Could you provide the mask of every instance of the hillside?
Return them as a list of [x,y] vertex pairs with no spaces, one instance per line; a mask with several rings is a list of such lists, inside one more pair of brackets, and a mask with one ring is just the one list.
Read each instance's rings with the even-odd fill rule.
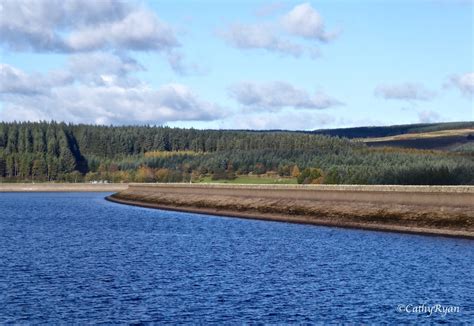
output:
[[372,138],[365,138],[361,139],[366,145],[374,147],[398,147],[405,148],[428,149],[455,151],[469,151],[474,153],[474,128],[468,129],[456,129],[414,133],[403,134],[392,136]]
[[344,137],[353,139],[357,139],[372,147],[391,147],[438,150],[474,152],[474,122],[454,122],[450,123],[421,124],[403,125],[399,125],[380,127],[365,127],[319,130],[312,132],[317,134]]
[[317,134],[350,138],[367,138],[384,137],[414,133],[420,133],[444,130],[467,129],[474,129],[474,122],[470,121],[465,122],[434,123],[432,123],[383,126],[354,127],[352,128],[324,129],[312,131],[312,133]]
[[[80,181],[107,180],[113,182],[189,182],[195,180],[233,180],[239,176],[259,176],[270,175],[276,178],[296,178],[301,183],[360,184],[474,184],[474,157],[469,151],[449,152],[385,148],[372,148],[358,140],[302,132],[276,131],[259,132],[220,130],[202,130],[144,126],[130,126],[116,127],[42,122],[38,123],[0,123],[0,182],[34,181]],[[427,130],[441,130],[439,125],[417,125],[409,130],[425,130],[425,140],[437,139]],[[371,138],[372,143],[383,144],[388,141],[397,142],[414,140],[392,136],[391,140]],[[458,133],[466,131],[470,125],[457,124]],[[441,137],[462,137],[457,135],[443,133]]]

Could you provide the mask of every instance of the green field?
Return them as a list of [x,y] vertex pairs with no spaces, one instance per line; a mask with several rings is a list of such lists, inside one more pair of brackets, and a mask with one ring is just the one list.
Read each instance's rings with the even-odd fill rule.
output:
[[297,184],[296,178],[275,178],[269,177],[247,176],[237,176],[237,178],[233,180],[212,180],[210,176],[200,178],[199,180],[193,180],[193,182],[198,183],[218,183],[241,184]]

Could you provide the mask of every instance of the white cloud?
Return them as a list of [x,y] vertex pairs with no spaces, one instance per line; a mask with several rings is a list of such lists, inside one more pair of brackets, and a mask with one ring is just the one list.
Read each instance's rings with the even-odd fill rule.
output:
[[58,85],[62,85],[72,83],[73,81],[69,74],[60,71],[52,72],[48,77],[38,74],[29,75],[20,70],[9,65],[0,63],[0,94],[21,95],[26,96],[31,95],[44,94],[49,92],[50,88]]
[[244,49],[263,49],[269,51],[298,57],[304,53],[308,53],[311,58],[316,58],[316,54],[319,50],[312,44],[308,44],[302,41],[321,41],[326,42],[336,37],[336,33],[326,33],[323,21],[319,13],[308,3],[304,3],[296,6],[287,13],[278,19],[265,22],[261,22],[250,24],[235,23],[228,26],[217,34],[224,39],[231,45],[237,48]]
[[64,73],[70,74],[72,78],[88,85],[101,85],[110,84],[133,87],[140,84],[139,80],[128,75],[146,69],[132,58],[125,55],[116,55],[104,52],[93,52],[91,53],[82,53],[70,55],[68,58],[67,67]]
[[0,7],[0,31],[1,37],[0,42],[9,48],[18,51],[55,52],[66,52],[88,51],[102,49],[125,50],[166,50],[171,49],[179,45],[171,27],[159,19],[155,14],[143,7],[137,6],[127,2],[112,0],[40,0],[3,0]]
[[402,84],[383,84],[376,87],[374,91],[375,95],[386,99],[401,100],[414,100],[425,101],[433,99],[436,95],[436,93],[425,88],[423,85],[415,83],[404,83]]
[[158,19],[155,15],[148,11],[141,10],[131,12],[125,17],[118,21],[106,22],[99,25],[91,25],[84,28],[77,29],[67,38],[66,43],[69,49],[73,51],[87,51],[101,49],[122,49],[142,51],[151,50],[163,50],[170,49],[177,46],[178,44],[173,31],[170,27]]
[[287,54],[297,57],[301,55],[303,51],[303,47],[286,39],[280,38],[273,29],[275,28],[270,25],[256,24],[234,24],[220,34],[230,43],[230,44],[238,48],[245,49],[265,49],[265,50]]
[[459,90],[463,95],[468,96],[473,96],[474,94],[474,72],[471,72],[460,75],[455,75],[451,77],[449,81],[448,86],[450,85],[454,86],[459,89]]
[[309,3],[304,3],[294,7],[292,10],[282,17],[281,21],[283,26],[289,33],[306,38],[325,42],[332,39],[336,36],[336,33],[326,33],[322,17]]
[[254,109],[277,110],[287,107],[302,109],[323,109],[342,104],[341,102],[321,92],[317,93],[312,96],[304,90],[296,88],[289,83],[276,81],[272,82],[259,84],[251,82],[242,82],[234,85],[229,88],[229,95],[243,105]]
[[125,75],[129,73],[138,71],[145,70],[143,66],[139,64],[136,60],[124,55],[118,55],[102,52],[97,52],[93,53],[86,53],[74,54],[68,57],[68,67],[71,72],[75,74],[106,73],[110,73],[120,75]]
[[[177,84],[166,84],[155,89],[146,84],[130,82],[127,71],[116,71],[116,63],[112,59],[109,67],[105,66],[100,70],[109,74],[100,74],[96,81],[86,73],[78,75],[73,73],[79,61],[79,66],[87,61],[85,57],[78,60],[72,60],[68,66],[70,70],[43,75],[39,74],[29,75],[20,70],[7,65],[2,65],[0,85],[10,85],[0,89],[0,99],[5,103],[1,112],[0,120],[12,121],[17,120],[53,120],[81,123],[132,124],[139,123],[162,124],[172,121],[208,121],[218,119],[226,115],[224,110],[216,104],[203,100],[185,85]],[[102,58],[94,56],[90,60],[91,68],[95,67],[94,60],[99,59],[95,62],[100,62]],[[68,78],[61,81],[56,75],[75,76],[72,80]]]
[[15,68],[5,64],[0,64],[0,93],[9,94],[37,94],[42,93],[47,90],[45,83],[38,78],[33,77],[35,76],[30,76]]

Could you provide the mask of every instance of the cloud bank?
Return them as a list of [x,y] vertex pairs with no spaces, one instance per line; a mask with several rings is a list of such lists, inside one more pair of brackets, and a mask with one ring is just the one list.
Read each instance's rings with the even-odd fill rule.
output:
[[224,110],[216,104],[203,100],[188,87],[178,83],[170,83],[154,88],[133,76],[146,69],[130,55],[139,51],[163,54],[174,71],[182,75],[188,70],[183,61],[183,56],[176,50],[180,45],[172,27],[161,19],[141,2],[109,0],[3,0],[0,4],[0,46],[6,51],[41,53],[58,53],[66,56],[67,62],[64,68],[43,74],[26,72],[7,64],[0,64],[0,99],[3,103],[0,113],[2,120],[57,120],[81,123],[120,124],[139,123],[162,124],[174,121],[207,121],[217,119],[224,115]]
[[16,51],[54,52],[67,53],[111,49],[117,50],[158,51],[171,50],[179,45],[173,30],[169,25],[162,21],[153,13],[145,8],[121,1],[109,0],[70,0],[66,1],[60,0],[3,0],[1,4],[0,18],[0,42],[9,49]]
[[312,96],[304,90],[295,87],[288,83],[279,81],[265,83],[243,82],[233,85],[229,89],[229,95],[242,105],[254,109],[276,111],[286,107],[298,109],[326,109],[343,103],[323,93],[317,93]]
[[30,75],[9,65],[0,65],[0,98],[5,104],[1,112],[1,120],[11,121],[16,120],[55,120],[79,123],[114,124],[133,124],[138,123],[161,124],[174,121],[208,121],[218,119],[225,115],[225,110],[216,104],[203,100],[185,85],[172,83],[153,88],[127,75],[142,68],[131,59],[97,53],[92,55],[72,56],[68,62],[67,69],[46,74],[38,74]]

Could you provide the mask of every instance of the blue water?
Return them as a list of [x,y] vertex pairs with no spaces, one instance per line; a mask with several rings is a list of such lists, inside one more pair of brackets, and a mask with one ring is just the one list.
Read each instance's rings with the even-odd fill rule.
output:
[[[331,228],[180,213],[125,206],[105,201],[103,193],[2,193],[0,200],[0,323],[92,323],[100,322],[117,323],[152,322],[163,323],[289,323],[320,322],[395,323],[474,322],[474,241],[458,239]],[[459,312],[430,314],[397,311],[398,305],[459,306]]]

